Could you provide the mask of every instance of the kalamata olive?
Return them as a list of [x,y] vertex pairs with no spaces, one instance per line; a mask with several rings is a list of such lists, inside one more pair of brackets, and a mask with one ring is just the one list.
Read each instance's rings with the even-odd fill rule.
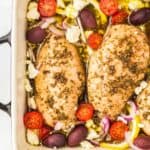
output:
[[81,143],[80,142],[86,139],[88,132],[87,128],[83,125],[77,125],[70,133],[68,136],[68,145],[72,147],[77,146]]
[[81,11],[79,14],[79,16],[81,20],[82,26],[86,29],[94,29],[98,26],[97,25],[96,19],[94,15],[89,9],[85,8],[82,10]]
[[45,30],[38,26],[36,27],[35,27],[27,31],[26,36],[26,38],[29,42],[37,44],[35,43],[39,43],[43,41],[46,36],[46,34]]
[[149,150],[150,148],[150,136],[140,135],[142,136],[137,137],[134,142],[134,146],[135,145],[143,150]]
[[48,136],[45,138],[44,139],[42,142],[43,145],[50,148],[57,147],[61,147],[65,146],[66,142],[66,138],[64,134],[59,133],[55,133],[53,134],[52,134]]
[[129,17],[129,22],[134,25],[140,25],[145,23],[149,21],[150,21],[150,8],[142,8],[136,11],[133,11]]

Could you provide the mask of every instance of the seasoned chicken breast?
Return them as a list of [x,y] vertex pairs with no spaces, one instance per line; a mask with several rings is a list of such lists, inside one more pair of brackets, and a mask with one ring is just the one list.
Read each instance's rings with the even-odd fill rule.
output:
[[140,80],[144,78],[144,75],[147,68],[150,53],[150,49],[146,35],[142,31],[137,28],[133,26],[127,25],[114,25],[109,28],[104,38],[101,48],[95,53],[91,57],[89,61],[88,78],[88,97],[89,101],[93,104],[98,113],[98,115],[101,119],[104,116],[108,116],[113,119],[119,114],[120,114],[125,105],[126,102],[132,94],[136,86]]
[[148,135],[150,135],[150,83],[149,81],[148,85],[137,98],[137,104],[139,109],[139,113],[141,118],[142,124],[145,126],[142,128],[144,132]]
[[85,72],[76,48],[72,44],[68,43],[64,37],[58,37],[52,34],[50,36],[40,50],[37,57],[37,66],[39,69],[39,73],[36,78],[35,81],[36,93],[36,97],[35,97],[38,108],[38,110],[42,113],[45,120],[48,125],[53,126],[57,123],[57,121],[64,123],[66,127],[73,123],[75,119],[75,113],[78,101],[78,99],[82,93],[84,89],[85,81]]

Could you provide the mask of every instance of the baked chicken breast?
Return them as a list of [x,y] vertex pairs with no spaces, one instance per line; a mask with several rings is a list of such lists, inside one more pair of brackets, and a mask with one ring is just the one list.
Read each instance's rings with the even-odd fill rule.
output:
[[72,44],[68,43],[64,37],[57,37],[56,35],[52,34],[51,34],[44,44],[40,49],[37,58],[37,67],[39,70],[39,72],[35,80],[36,93],[35,100],[36,98],[36,103],[38,107],[38,110],[42,113],[46,123],[51,126],[54,126],[57,121],[62,122],[64,123],[66,127],[68,126],[75,121],[75,113],[78,102],[78,99],[82,93],[84,89],[85,81],[85,72],[76,48]]
[[91,57],[89,61],[88,78],[87,84],[88,90],[88,99],[94,106],[97,111],[99,117],[101,118],[105,116],[109,116],[112,120],[119,114],[120,114],[126,103],[134,91],[134,89],[137,85],[140,80],[144,78],[144,75],[148,66],[149,57],[150,53],[150,49],[146,35],[142,31],[137,28],[133,26],[127,25],[121,25],[116,25],[109,27],[105,35],[101,48],[95,53]]

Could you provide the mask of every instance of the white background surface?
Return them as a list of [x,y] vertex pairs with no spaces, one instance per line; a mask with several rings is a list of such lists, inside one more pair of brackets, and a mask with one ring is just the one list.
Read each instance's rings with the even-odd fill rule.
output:
[[[0,45],[0,102],[7,103],[9,102],[10,98],[10,66],[11,50],[8,44],[7,43],[5,44]],[[11,139],[11,120],[7,114],[1,111],[0,112],[0,150],[12,150]],[[12,0],[1,0],[0,3],[0,37],[3,35],[7,34],[11,28],[11,14],[12,3],[11,5]]]

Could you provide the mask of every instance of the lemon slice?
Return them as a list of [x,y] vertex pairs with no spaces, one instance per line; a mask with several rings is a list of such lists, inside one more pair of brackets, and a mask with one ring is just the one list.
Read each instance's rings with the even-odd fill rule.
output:
[[[131,123],[131,129],[132,127],[131,132],[131,136],[129,140],[130,140],[132,143],[134,139],[138,136],[140,129],[139,127],[140,119],[139,115],[135,115]],[[129,145],[125,140],[124,142],[117,144],[102,143],[100,143],[100,147],[105,149],[108,150],[127,150],[129,146]]]

